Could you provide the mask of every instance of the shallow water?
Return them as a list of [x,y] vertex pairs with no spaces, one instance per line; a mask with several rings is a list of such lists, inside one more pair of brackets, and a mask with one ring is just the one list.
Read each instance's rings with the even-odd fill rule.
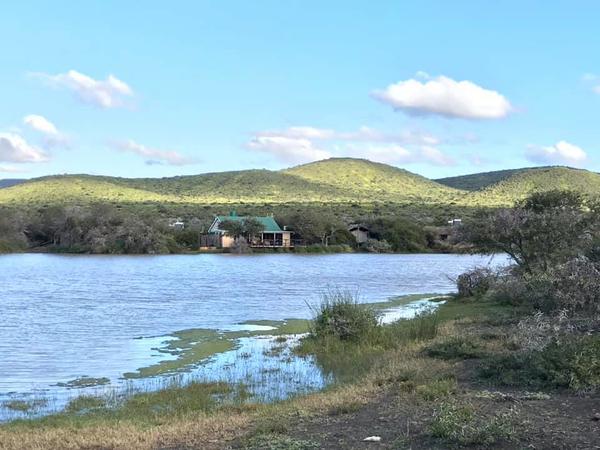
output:
[[[248,330],[244,322],[254,320],[282,320],[288,318],[306,318],[310,316],[309,304],[318,302],[320,293],[331,287],[358,291],[362,302],[383,301],[391,297],[408,294],[445,293],[454,291],[453,278],[473,266],[504,263],[506,258],[459,255],[381,255],[359,254],[324,255],[271,255],[83,256],[23,254],[0,256],[0,402],[13,398],[59,395],[64,389],[55,385],[85,376],[110,379],[110,385],[89,389],[104,390],[123,384],[122,375],[150,365],[171,356],[157,350],[175,331],[193,328],[225,330]],[[235,351],[216,356],[193,372],[212,380],[211,364],[226,367],[225,360],[241,352],[257,354],[257,339],[241,340]],[[290,363],[289,376],[307,379],[308,383],[297,390],[319,387],[327,380],[305,373],[310,361]],[[267,363],[246,358],[243,370],[256,376],[256,367]],[[405,308],[388,311],[400,318],[409,314]],[[232,369],[231,380],[243,378]],[[154,379],[145,386],[164,383]],[[262,368],[260,374],[277,373]],[[143,381],[135,381],[138,389]]]

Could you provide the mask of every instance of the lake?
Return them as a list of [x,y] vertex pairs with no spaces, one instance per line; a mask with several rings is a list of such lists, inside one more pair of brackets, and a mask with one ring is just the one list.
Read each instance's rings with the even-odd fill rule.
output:
[[[119,256],[17,254],[0,256],[0,400],[59,394],[70,389],[63,384],[84,377],[105,378],[104,389],[122,382],[124,374],[175,356],[159,350],[177,331],[190,329],[239,330],[242,323],[262,320],[279,321],[291,318],[310,318],[309,304],[317,304],[321,293],[329,289],[347,289],[359,294],[361,301],[374,302],[409,294],[448,293],[454,290],[453,279],[467,269],[480,265],[497,265],[507,262],[504,257],[431,254],[399,255],[355,254],[308,255],[281,254],[236,256],[228,255]],[[270,339],[239,339],[235,352],[255,353],[254,347]],[[210,364],[215,362],[214,358],[201,368],[210,379]],[[318,387],[324,380],[316,380],[313,387]],[[230,358],[236,354],[229,352],[224,358]]]

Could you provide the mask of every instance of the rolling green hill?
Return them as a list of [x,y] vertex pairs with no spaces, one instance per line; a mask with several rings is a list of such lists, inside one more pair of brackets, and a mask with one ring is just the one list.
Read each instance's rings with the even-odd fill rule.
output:
[[306,164],[289,169],[283,172],[309,181],[338,189],[344,192],[350,192],[356,197],[373,201],[422,201],[430,203],[447,203],[459,200],[464,197],[464,193],[458,190],[444,186],[426,178],[402,169],[384,164],[371,162],[363,159],[341,158],[333,158],[327,160]]
[[461,190],[474,191],[481,190],[490,186],[501,182],[519,173],[540,169],[538,168],[522,168],[520,169],[511,169],[487,172],[477,173],[459,176],[442,178],[434,180],[435,181],[446,186]]
[[563,167],[545,167],[518,171],[511,176],[480,191],[470,194],[476,204],[492,204],[500,202],[520,200],[533,192],[538,192],[556,189],[572,190],[589,196],[596,197],[600,196],[600,174],[586,170]]
[[294,203],[368,203],[379,202],[408,203],[412,202],[433,203],[448,203],[464,197],[462,192],[439,184],[404,170],[363,160],[345,159],[334,159],[314,163],[282,171],[254,170],[154,179],[133,179],[79,175],[43,177],[0,191],[0,204],[33,204],[109,202],[132,203],[148,202],[202,204],[271,204]]
[[273,205],[311,205],[346,211],[360,212],[351,208],[383,214],[406,208],[421,210],[437,208],[442,215],[461,208],[507,206],[531,192],[560,188],[570,189],[596,196],[600,195],[600,175],[589,171],[562,167],[532,168],[492,172],[442,179],[443,184],[395,167],[361,159],[335,158],[294,167],[283,171],[251,170],[162,178],[133,179],[82,175],[68,175],[44,177],[31,180],[0,190],[0,206],[20,207],[69,204],[84,205],[95,203],[107,203],[127,205],[151,205],[174,209],[187,205],[223,211],[227,205],[258,209]]

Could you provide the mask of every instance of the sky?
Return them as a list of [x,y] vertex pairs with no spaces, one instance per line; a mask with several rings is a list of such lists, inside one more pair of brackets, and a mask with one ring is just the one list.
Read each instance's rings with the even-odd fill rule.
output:
[[25,178],[64,173],[85,173],[129,177],[158,177],[255,168],[279,169],[330,157],[360,157],[401,167],[431,178],[527,166],[564,165],[600,171],[600,31],[600,3],[593,1],[370,1],[151,1],[29,1],[5,3],[0,14],[0,178]]

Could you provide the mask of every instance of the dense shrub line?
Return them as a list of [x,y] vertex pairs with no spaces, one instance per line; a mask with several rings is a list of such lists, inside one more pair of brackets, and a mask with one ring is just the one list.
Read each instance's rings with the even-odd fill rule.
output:
[[480,370],[480,377],[504,384],[534,388],[567,388],[582,392],[600,391],[600,209],[598,205],[570,192],[552,191],[546,193],[532,195],[518,204],[513,210],[504,210],[470,224],[465,229],[466,234],[485,248],[507,252],[515,262],[513,266],[498,272],[483,268],[475,269],[460,276],[457,281],[459,296],[484,301],[498,302],[529,309],[530,315],[521,319],[514,329],[512,342],[515,352],[486,359]]

